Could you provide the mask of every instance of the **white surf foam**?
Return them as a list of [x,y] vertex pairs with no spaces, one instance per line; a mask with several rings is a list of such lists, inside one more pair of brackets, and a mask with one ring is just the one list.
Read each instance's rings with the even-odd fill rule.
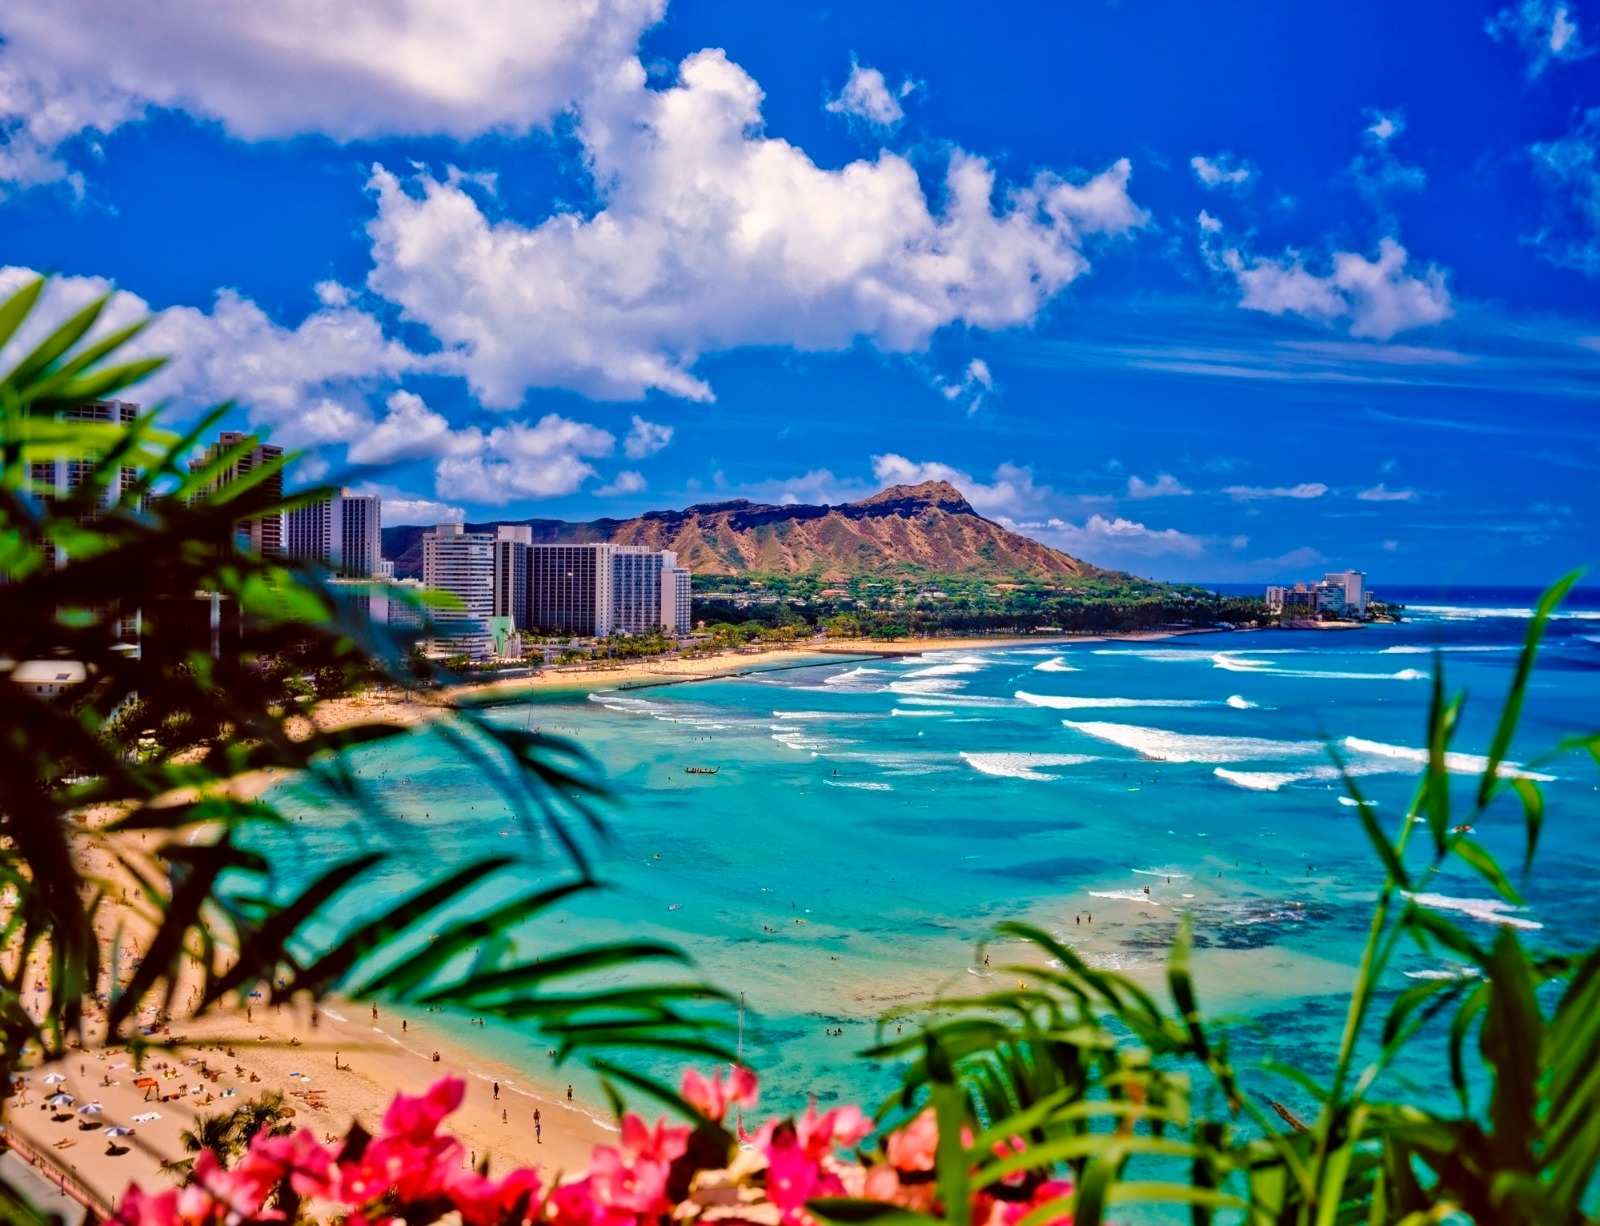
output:
[[1142,889],[1126,889],[1122,890],[1090,891],[1090,896],[1104,899],[1140,902],[1158,906],[1163,905]]
[[1324,752],[1324,747],[1316,742],[1285,741],[1260,738],[1189,734],[1148,727],[1102,722],[1064,720],[1064,726],[1087,735],[1134,751],[1144,758],[1174,762],[1223,763],[1276,760],[1309,757]]
[[1413,902],[1434,909],[1460,912],[1485,923],[1505,925],[1527,930],[1537,930],[1543,928],[1543,923],[1521,917],[1520,913],[1526,910],[1497,899],[1465,899],[1430,893],[1407,894]]
[[924,678],[895,680],[886,687],[891,692],[898,694],[923,695],[939,695],[948,693],[965,687],[966,682],[946,677],[928,677]]
[[789,728],[778,725],[771,734],[771,739],[791,749],[798,751],[820,752],[838,745],[853,743],[848,740],[820,737],[802,730]]
[[1033,667],[1035,671],[1063,673],[1080,671],[1077,667],[1069,663],[1065,656],[1056,656]]
[[1311,669],[1281,668],[1273,660],[1257,658],[1269,654],[1292,654],[1288,652],[1271,653],[1255,652],[1248,655],[1236,652],[1221,652],[1210,657],[1214,667],[1230,672],[1286,678],[1343,680],[1424,680],[1430,676],[1426,671],[1415,669],[1405,669],[1390,673],[1375,673]]
[[830,786],[853,789],[876,791],[893,791],[892,785],[883,782],[867,781],[858,781],[836,780],[830,778],[823,781]]
[[1451,980],[1471,978],[1477,977],[1479,973],[1476,968],[1466,967],[1457,970],[1430,969],[1405,972],[1406,977],[1421,980]]
[[1124,656],[1155,662],[1185,662],[1208,663],[1212,657],[1205,651],[1166,648],[1125,649],[1115,648],[1092,649],[1092,654]]
[[1273,670],[1275,666],[1272,661],[1230,652],[1220,652],[1210,657],[1213,666],[1226,671],[1252,673]]
[[[1349,796],[1338,796],[1338,801],[1341,805],[1349,807],[1360,807],[1361,802]],[[1366,803],[1369,807],[1376,808],[1379,802],[1367,798]]]
[[863,666],[850,669],[823,679],[823,685],[847,692],[879,692],[883,687],[881,679],[888,670]]
[[1258,708],[1259,704],[1248,700],[1239,695],[1230,695],[1226,701],[1226,705],[1231,708],[1241,710]]
[[1512,652],[1521,650],[1520,645],[1458,645],[1442,644],[1434,646],[1414,645],[1397,645],[1384,648],[1377,654],[1385,655],[1392,654],[1419,654],[1430,655],[1437,651],[1461,653]]
[[1215,776],[1238,787],[1256,791],[1276,791],[1286,785],[1309,777],[1304,772],[1253,772],[1232,770],[1222,767],[1216,767],[1213,772]]
[[931,709],[906,709],[899,706],[890,711],[891,716],[906,717],[933,717],[950,716],[955,713],[949,710]]
[[1146,699],[1120,697],[1087,697],[1040,695],[1018,690],[1013,697],[1031,706],[1059,709],[1150,707],[1165,708],[1190,708],[1220,705],[1210,700]]
[[[1353,752],[1415,765],[1426,764],[1429,753],[1424,749],[1392,745],[1347,735],[1341,742],[1344,747]],[[1448,752],[1445,756],[1446,768],[1453,773],[1482,773],[1489,765],[1488,759],[1483,756],[1459,752]],[[1554,782],[1554,776],[1525,771],[1516,762],[1501,762],[1496,773],[1501,777],[1522,778],[1543,782]]]
[[1072,766],[1098,760],[1091,755],[1007,752],[963,752],[959,755],[974,769],[986,775],[1035,781],[1054,781],[1062,776],[1045,772],[1040,768]]
[[909,671],[903,675],[909,678],[952,676],[975,673],[981,671],[982,665],[964,662],[952,662],[954,663],[938,664]]
[[[1407,605],[1407,613],[1431,616],[1445,620],[1470,620],[1500,618],[1531,619],[1536,611],[1531,607],[1502,607],[1423,605]],[[1553,616],[1558,619],[1600,620],[1600,611],[1590,610],[1578,610],[1572,611],[1558,610]]]
[[1014,700],[996,697],[947,693],[941,693],[933,695],[905,694],[896,700],[903,706],[917,705],[939,707],[952,706],[956,707],[979,708],[1014,707],[1018,705]]

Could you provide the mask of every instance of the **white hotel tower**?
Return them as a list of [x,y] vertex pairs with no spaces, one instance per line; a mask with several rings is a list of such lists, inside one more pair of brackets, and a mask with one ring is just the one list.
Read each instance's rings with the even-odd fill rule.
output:
[[423,537],[423,586],[455,595],[461,603],[461,608],[430,610],[436,631],[428,650],[441,654],[480,657],[490,653],[490,622],[494,614],[494,569],[496,536],[488,533],[467,533],[461,523],[439,525]]

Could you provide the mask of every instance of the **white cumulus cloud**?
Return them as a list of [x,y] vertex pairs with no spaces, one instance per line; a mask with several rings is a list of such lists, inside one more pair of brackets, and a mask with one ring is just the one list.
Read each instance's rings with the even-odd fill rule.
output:
[[479,0],[466,15],[455,0],[280,0],[272,5],[211,3],[206,0],[144,0],[134,5],[105,0],[17,0],[0,9],[0,146],[0,180],[28,186],[70,175],[61,147],[83,133],[106,133],[157,108],[179,109],[249,140],[315,133],[346,140],[395,135],[442,135],[465,139],[491,132],[521,133],[546,124],[632,57],[642,32],[662,18],[666,0]]
[[955,486],[978,511],[994,516],[1034,514],[1051,493],[1049,486],[1035,486],[1031,468],[1007,462],[999,465],[988,482],[977,479],[971,473],[937,461],[913,461],[901,455],[890,453],[872,456],[873,474],[880,488],[896,485],[914,485],[934,481],[945,481]]
[[1306,482],[1291,486],[1269,487],[1236,485],[1225,487],[1223,492],[1231,498],[1238,501],[1245,501],[1282,498],[1303,500],[1322,497],[1328,492],[1329,486],[1318,482]]
[[1248,161],[1238,160],[1228,153],[1222,153],[1213,158],[1197,155],[1190,159],[1190,164],[1201,184],[1210,189],[1224,188],[1237,190],[1248,186],[1258,173]]
[[1353,337],[1387,340],[1402,331],[1437,324],[1454,314],[1444,271],[1431,263],[1416,276],[1407,271],[1408,253],[1393,237],[1381,239],[1376,256],[1371,259],[1357,252],[1335,251],[1325,274],[1309,269],[1300,253],[1292,249],[1278,257],[1255,256],[1223,243],[1214,218],[1201,214],[1202,249],[1212,269],[1232,276],[1238,288],[1240,307],[1277,315],[1292,313],[1323,323],[1344,322]]
[[615,436],[600,428],[549,413],[535,424],[513,422],[484,432],[474,428],[459,433],[457,448],[437,462],[435,486],[438,496],[489,505],[502,505],[520,498],[547,498],[572,493],[597,472],[587,460],[610,455],[615,447]]
[[[232,399],[245,407],[254,425],[272,428],[276,441],[294,446],[343,441],[371,424],[365,397],[382,383],[436,365],[385,336],[376,318],[352,304],[323,305],[292,328],[276,323],[253,301],[227,289],[220,291],[210,312],[187,306],[168,307],[127,350],[129,355],[172,355],[171,363],[136,388],[135,396],[147,404],[170,398],[182,410]],[[146,301],[100,278],[73,276],[53,278],[30,324],[0,352],[0,362],[42,339],[44,328],[97,297],[112,295],[95,336],[152,314]],[[0,296],[38,275],[28,268],[0,267]]]
[[464,444],[445,417],[429,408],[421,397],[409,391],[399,390],[387,397],[385,416],[373,426],[364,430],[351,441],[346,455],[350,463],[360,465],[385,465],[410,460],[439,457],[462,446],[474,447],[470,441]]
[[1132,499],[1146,499],[1160,497],[1191,495],[1192,490],[1184,485],[1171,474],[1162,472],[1151,482],[1147,482],[1135,475],[1129,477],[1127,488],[1127,496]]
[[915,89],[915,84],[908,79],[896,90],[891,91],[881,70],[861,65],[853,56],[850,73],[842,92],[827,102],[826,109],[831,112],[862,120],[875,127],[887,129],[897,124],[905,117],[900,101]]
[[404,524],[425,525],[464,522],[466,517],[464,508],[435,500],[414,497],[391,488],[366,486],[359,492],[368,493],[379,493],[382,499],[381,519],[385,526]]
[[635,414],[631,421],[631,426],[624,440],[624,452],[629,458],[640,459],[656,454],[670,444],[674,436],[674,427],[651,422]]
[[653,89],[636,61],[583,103],[577,128],[603,204],[592,216],[563,212],[533,226],[487,218],[465,190],[422,173],[406,183],[383,167],[374,168],[373,270],[368,285],[429,329],[458,361],[476,393],[490,406],[515,407],[528,387],[563,387],[597,398],[636,399],[652,388],[697,401],[711,398],[711,388],[692,370],[699,355],[749,345],[787,345],[805,351],[842,350],[863,337],[887,353],[920,351],[936,330],[954,324],[993,330],[1031,323],[1048,300],[1089,268],[1084,244],[1094,235],[1123,235],[1147,220],[1127,192],[1131,169],[1126,159],[1079,183],[1045,172],[997,197],[996,174],[984,159],[956,150],[949,159],[939,212],[933,212],[909,160],[889,152],[833,170],[820,169],[801,149],[760,132],[762,93],[755,81],[717,49],[688,56],[671,88]]
[[641,473],[631,470],[619,471],[610,482],[594,490],[595,495],[603,497],[633,494],[643,492],[647,487],[647,482]]
[[1171,528],[1152,528],[1131,519],[1093,514],[1080,525],[1054,516],[1044,522],[1022,523],[1003,521],[1008,526],[1092,563],[1113,566],[1125,564],[1129,560],[1165,556],[1194,558],[1204,553],[1205,543],[1202,538]]

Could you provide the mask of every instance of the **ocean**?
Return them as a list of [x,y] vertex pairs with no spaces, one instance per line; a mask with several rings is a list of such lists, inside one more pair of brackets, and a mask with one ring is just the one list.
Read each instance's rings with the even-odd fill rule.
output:
[[[887,1009],[1006,985],[996,968],[1017,950],[985,941],[997,921],[1020,918],[1044,927],[1097,964],[1155,981],[1181,915],[1194,916],[1200,997],[1208,1013],[1237,1017],[1235,1053],[1253,1089],[1305,1108],[1302,1092],[1252,1070],[1262,1058],[1290,1059],[1316,1074],[1330,1061],[1381,872],[1329,758],[1335,747],[1392,830],[1410,799],[1421,760],[1432,672],[1469,696],[1452,766],[1466,780],[1482,763],[1538,592],[1498,589],[1442,596],[1407,592],[1407,622],[1352,630],[1207,633],[1143,642],[1057,642],[931,652],[910,658],[835,661],[730,679],[508,701],[494,718],[571,736],[602,766],[616,793],[605,809],[615,845],[596,853],[607,888],[517,935],[522,954],[608,939],[664,938],[690,953],[703,977],[745,1000],[743,1049],[770,1109],[800,1109],[808,1098],[877,1105],[899,1073],[861,1058]],[[277,798],[297,815],[295,847],[315,861],[357,844],[388,849],[396,858],[374,889],[388,895],[454,861],[527,846],[493,787],[434,730],[357,754],[361,774],[381,790],[385,813],[358,816],[286,784]],[[1587,757],[1571,756],[1532,768],[1548,796],[1548,820],[1524,907],[1510,908],[1460,867],[1435,875],[1422,899],[1486,938],[1503,923],[1532,943],[1567,949],[1600,933],[1599,775]],[[1600,592],[1581,593],[1551,625],[1511,757],[1522,763],[1600,720]],[[460,1040],[543,1082],[576,1080],[594,1103],[599,1094],[570,1067],[552,1071],[541,1039],[515,1027],[460,1022]],[[1518,803],[1506,797],[1478,824],[1477,837],[1515,872],[1525,838]],[[1453,969],[1442,957],[1406,951],[1388,987]],[[1423,1094],[1442,1084],[1443,1067],[1424,1059],[1402,1071]],[[538,849],[554,880],[563,863],[545,840]]]

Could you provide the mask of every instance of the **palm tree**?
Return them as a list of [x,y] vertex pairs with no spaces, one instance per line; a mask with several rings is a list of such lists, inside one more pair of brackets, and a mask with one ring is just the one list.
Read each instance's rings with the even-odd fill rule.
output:
[[246,1151],[255,1137],[263,1132],[270,1137],[287,1134],[293,1128],[286,1121],[293,1114],[280,1093],[269,1092],[257,1098],[249,1100],[226,1112],[198,1117],[194,1128],[182,1131],[179,1139],[186,1152],[197,1154],[203,1150],[210,1149],[224,1166],[228,1166]]

